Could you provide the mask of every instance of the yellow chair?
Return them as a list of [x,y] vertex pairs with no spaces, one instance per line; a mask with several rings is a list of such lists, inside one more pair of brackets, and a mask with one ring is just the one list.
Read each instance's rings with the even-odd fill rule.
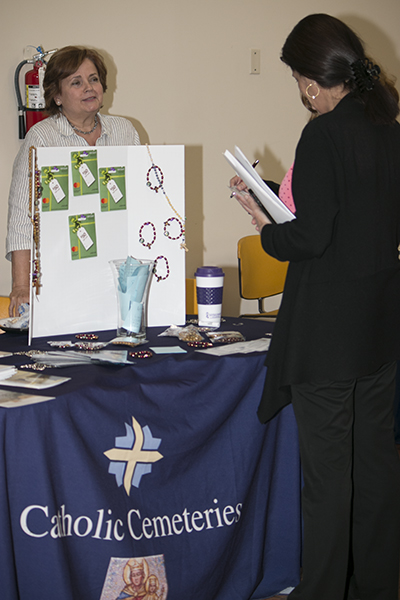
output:
[[8,297],[0,296],[0,318],[6,318],[9,316],[8,311],[9,306],[10,302],[10,298]]
[[186,314],[190,315],[194,315],[198,314],[197,296],[196,289],[196,279],[186,278]]
[[263,304],[264,298],[269,298],[282,293],[284,286],[288,266],[289,262],[281,262],[265,253],[262,247],[259,235],[252,235],[239,239],[237,249],[239,272],[239,277],[240,295],[243,299],[258,300],[258,313],[240,315],[241,317],[258,318],[270,318],[275,319],[279,309],[268,312],[264,311]]

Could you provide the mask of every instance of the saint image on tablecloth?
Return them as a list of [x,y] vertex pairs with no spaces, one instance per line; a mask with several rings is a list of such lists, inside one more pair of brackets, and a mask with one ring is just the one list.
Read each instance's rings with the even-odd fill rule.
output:
[[124,558],[111,558],[101,596],[100,600],[166,600],[167,596],[167,585],[164,560],[163,554],[158,556],[136,557],[128,559]]
[[150,575],[147,580],[145,585],[146,593],[144,600],[164,600],[164,586],[160,586],[158,579],[155,575]]

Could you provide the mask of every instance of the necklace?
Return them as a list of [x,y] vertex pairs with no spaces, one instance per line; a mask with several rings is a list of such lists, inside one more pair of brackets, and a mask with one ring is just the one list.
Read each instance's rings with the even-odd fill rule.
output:
[[71,123],[67,117],[66,118],[71,127],[78,133],[85,135],[88,135],[94,132],[97,127],[98,123],[98,118],[97,113],[94,118],[94,124],[93,128],[89,131],[83,131],[79,129]]
[[[157,192],[161,189],[170,207],[175,214],[180,223],[181,227],[181,235],[178,237],[182,237],[180,248],[188,252],[188,249],[185,242],[185,229],[184,225],[185,221],[176,210],[173,205],[165,191],[163,183],[164,181],[164,177],[162,172],[160,168],[154,162],[150,150],[148,143],[146,146],[152,166],[147,173],[147,181],[146,185],[152,189]],[[159,186],[151,186],[151,183],[149,181],[149,175],[153,170]],[[165,233],[165,227],[164,230]]]
[[32,286],[36,288],[36,295],[40,294],[41,280],[40,247],[40,220],[39,201],[42,191],[40,180],[40,172],[37,165],[37,149],[32,145],[29,150],[29,177],[30,181],[29,198],[29,217],[31,220],[33,228],[33,239],[34,245],[32,265]]

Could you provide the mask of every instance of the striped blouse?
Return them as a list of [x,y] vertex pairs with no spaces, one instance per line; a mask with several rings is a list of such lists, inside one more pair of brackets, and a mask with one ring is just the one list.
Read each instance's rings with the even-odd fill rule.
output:
[[[14,162],[8,205],[8,225],[6,243],[6,259],[11,260],[11,251],[30,249],[31,245],[31,222],[28,215],[29,195],[29,169],[28,160],[30,147],[65,147],[88,146],[86,140],[75,132],[62,114],[45,119],[33,126],[28,132]],[[138,133],[129,120],[125,118],[98,114],[101,125],[101,134],[96,142],[96,146],[114,146],[139,145],[140,141]]]

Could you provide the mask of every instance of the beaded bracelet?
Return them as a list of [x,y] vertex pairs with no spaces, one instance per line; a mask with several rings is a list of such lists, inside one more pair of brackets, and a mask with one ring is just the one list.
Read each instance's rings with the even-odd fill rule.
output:
[[[181,221],[176,217],[171,217],[165,221],[164,224],[164,236],[171,240],[177,240],[183,236],[185,231]],[[172,236],[168,229],[169,225],[171,225],[174,220],[178,223],[180,230],[178,235],[176,236]]]
[[[146,179],[147,180],[146,184],[149,188],[157,193],[158,193],[159,189],[162,189],[163,184],[164,180],[164,176],[162,171],[161,168],[153,163],[151,167],[148,169]],[[151,171],[155,171],[154,172],[158,185],[152,185],[152,181],[151,183],[150,178]]]
[[[153,272],[158,283],[159,282],[167,279],[170,273],[170,270],[168,261],[166,257],[162,255],[160,255],[155,259],[154,264]],[[157,274],[158,261],[161,261],[159,260],[163,260],[165,261],[165,265],[166,273],[163,277]]]
[[152,351],[148,350],[144,350],[140,351],[137,351],[129,352],[129,356],[133,357],[134,358],[144,359],[147,358],[151,358],[153,355]]
[[210,342],[202,341],[188,341],[187,344],[189,347],[198,348],[208,348],[213,346],[214,345]]
[[[147,249],[151,249],[151,247],[154,243],[156,240],[156,230],[155,226],[152,222],[148,221],[144,223],[140,226],[139,233],[139,241],[143,246],[149,248]],[[147,226],[151,226],[153,231],[153,237],[151,241],[147,242],[145,240],[143,234],[143,229]]]

